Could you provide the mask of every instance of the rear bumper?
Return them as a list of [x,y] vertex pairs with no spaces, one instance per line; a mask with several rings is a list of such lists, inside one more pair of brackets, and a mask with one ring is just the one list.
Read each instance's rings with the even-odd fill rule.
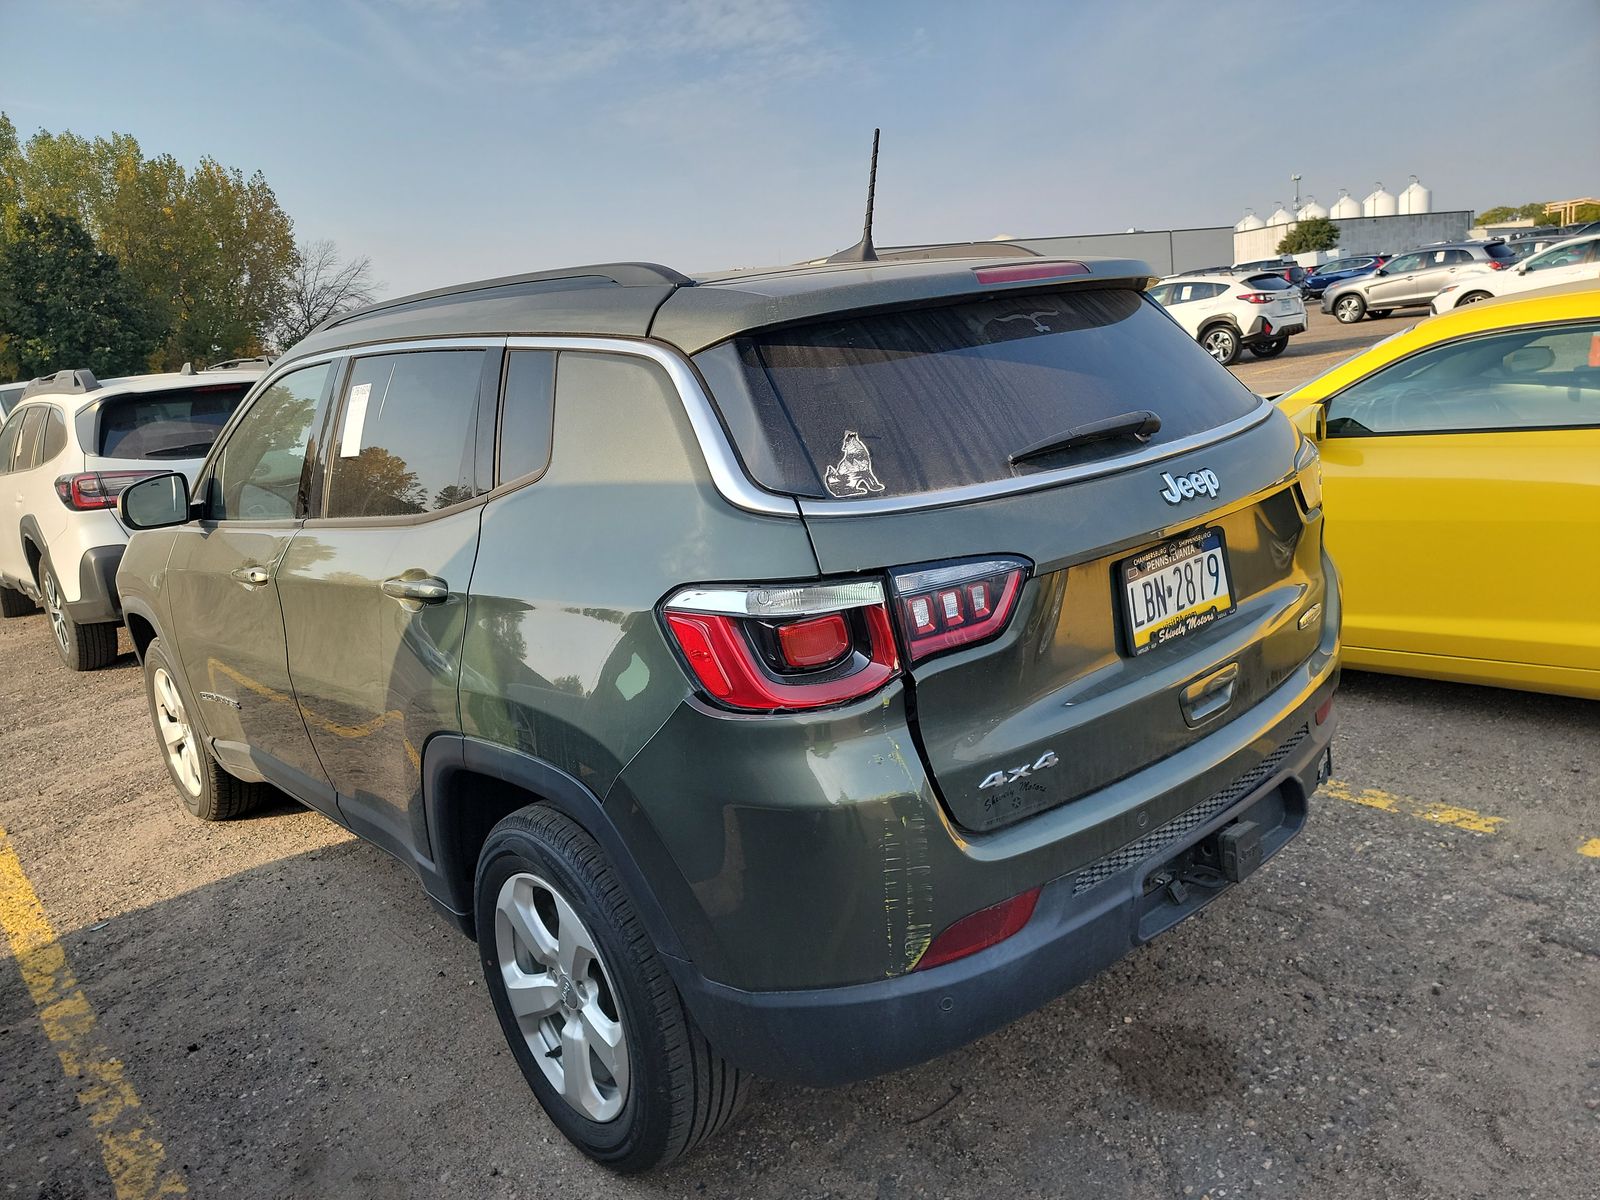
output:
[[1257,318],[1250,330],[1241,339],[1241,343],[1247,347],[1303,333],[1306,327],[1306,318],[1303,309],[1300,314],[1284,316],[1277,322],[1264,317]]
[[945,966],[869,983],[823,989],[751,992],[708,981],[683,962],[673,960],[674,974],[697,1023],[723,1055],[756,1075],[813,1086],[832,1086],[867,1078],[936,1057],[1027,1014],[1103,970],[1130,951],[1181,921],[1231,887],[1193,888],[1179,901],[1160,886],[1146,895],[1148,879],[1221,828],[1247,816],[1263,827],[1263,861],[1277,853],[1302,828],[1310,795],[1325,777],[1335,721],[1317,724],[1314,713],[1335,691],[1338,670],[1331,666],[1306,697],[1258,740],[1275,747],[1258,766],[1138,840],[1045,885],[1031,921],[1021,932],[994,947]]
[[120,602],[116,585],[117,571],[126,547],[122,544],[90,548],[81,556],[78,569],[79,599],[63,605],[70,617],[78,624],[112,623],[121,620]]

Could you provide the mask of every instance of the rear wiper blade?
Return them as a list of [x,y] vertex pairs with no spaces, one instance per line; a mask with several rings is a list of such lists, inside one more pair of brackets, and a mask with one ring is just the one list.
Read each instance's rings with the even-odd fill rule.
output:
[[1029,459],[1104,440],[1129,436],[1146,443],[1161,427],[1161,419],[1155,412],[1148,410],[1136,410],[1090,422],[1068,429],[1063,433],[1014,452],[1009,457],[1009,462],[1014,465]]

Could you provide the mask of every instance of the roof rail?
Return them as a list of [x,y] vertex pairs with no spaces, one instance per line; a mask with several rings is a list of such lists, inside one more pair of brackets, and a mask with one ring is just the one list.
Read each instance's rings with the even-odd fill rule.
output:
[[29,382],[22,394],[21,400],[40,394],[81,394],[100,389],[100,384],[90,370],[86,369],[62,370],[51,375],[38,377]]
[[226,360],[206,366],[203,370],[208,371],[217,371],[237,369],[241,367],[259,365],[263,367],[271,366],[274,357],[264,354],[255,356]]
[[[623,262],[578,266],[550,271],[507,276],[477,281],[406,295],[328,318],[314,329],[314,333],[384,313],[454,297],[467,297],[474,293],[545,283],[558,284],[562,281],[571,281],[574,287],[593,286],[580,281],[599,280],[616,287],[657,286],[681,287],[693,286],[693,279],[668,267],[648,262]],[[564,290],[558,287],[539,289],[545,291]]]

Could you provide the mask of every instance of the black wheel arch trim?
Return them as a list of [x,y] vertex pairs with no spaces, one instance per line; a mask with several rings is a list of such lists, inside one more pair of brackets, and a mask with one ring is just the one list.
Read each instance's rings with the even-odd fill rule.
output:
[[432,900],[469,936],[473,936],[475,861],[465,862],[448,830],[453,816],[472,801],[470,791],[452,786],[458,774],[476,774],[496,779],[529,792],[576,822],[600,845],[658,951],[670,961],[686,959],[679,935],[625,838],[600,798],[585,784],[558,766],[516,749],[467,735],[446,732],[433,735],[425,745],[422,768],[423,802],[433,861],[422,877]]

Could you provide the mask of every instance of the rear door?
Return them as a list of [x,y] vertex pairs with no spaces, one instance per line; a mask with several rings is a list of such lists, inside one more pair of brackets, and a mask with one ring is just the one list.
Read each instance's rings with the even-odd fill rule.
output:
[[1425,350],[1359,381],[1328,401],[1328,437],[1322,446],[1331,548],[1345,581],[1345,638],[1350,646],[1413,654],[1600,670],[1600,624],[1593,619],[1600,591],[1600,446],[1600,324],[1514,331],[1458,340]]
[[[1102,787],[1160,759],[1245,711],[1313,652],[1321,630],[1298,627],[1290,612],[1316,602],[1322,586],[1316,527],[1309,526],[1290,485],[1296,435],[1286,421],[1265,418],[1255,398],[1193,342],[1128,291],[1009,296],[942,308],[861,317],[760,335],[702,355],[721,405],[729,385],[717,357],[738,356],[762,412],[777,472],[761,480],[802,496],[801,505],[824,575],[884,574],[902,582],[896,611],[912,656],[915,726],[926,762],[953,817],[967,829],[993,829]],[[1147,444],[1126,436],[1012,462],[1012,452],[1092,421],[1140,409],[1157,412],[1162,428]],[[1210,551],[1221,552],[1218,576],[1193,606],[1164,591],[1168,580],[1152,572]],[[1166,612],[1136,611],[1127,584],[1161,577]],[[988,628],[987,614],[1015,603],[1003,633],[964,645],[967,631]],[[1012,601],[1006,567],[1022,559],[1027,576]],[[1197,691],[1224,673],[1226,696]]]
[[420,806],[421,758],[428,736],[442,730],[459,730],[458,691],[468,588],[477,550],[482,497],[491,484],[495,402],[503,352],[498,344],[352,357],[324,460],[320,515],[308,521],[288,549],[277,575],[287,633],[290,671],[313,744],[337,792],[341,810],[351,827],[399,852],[428,845]]

